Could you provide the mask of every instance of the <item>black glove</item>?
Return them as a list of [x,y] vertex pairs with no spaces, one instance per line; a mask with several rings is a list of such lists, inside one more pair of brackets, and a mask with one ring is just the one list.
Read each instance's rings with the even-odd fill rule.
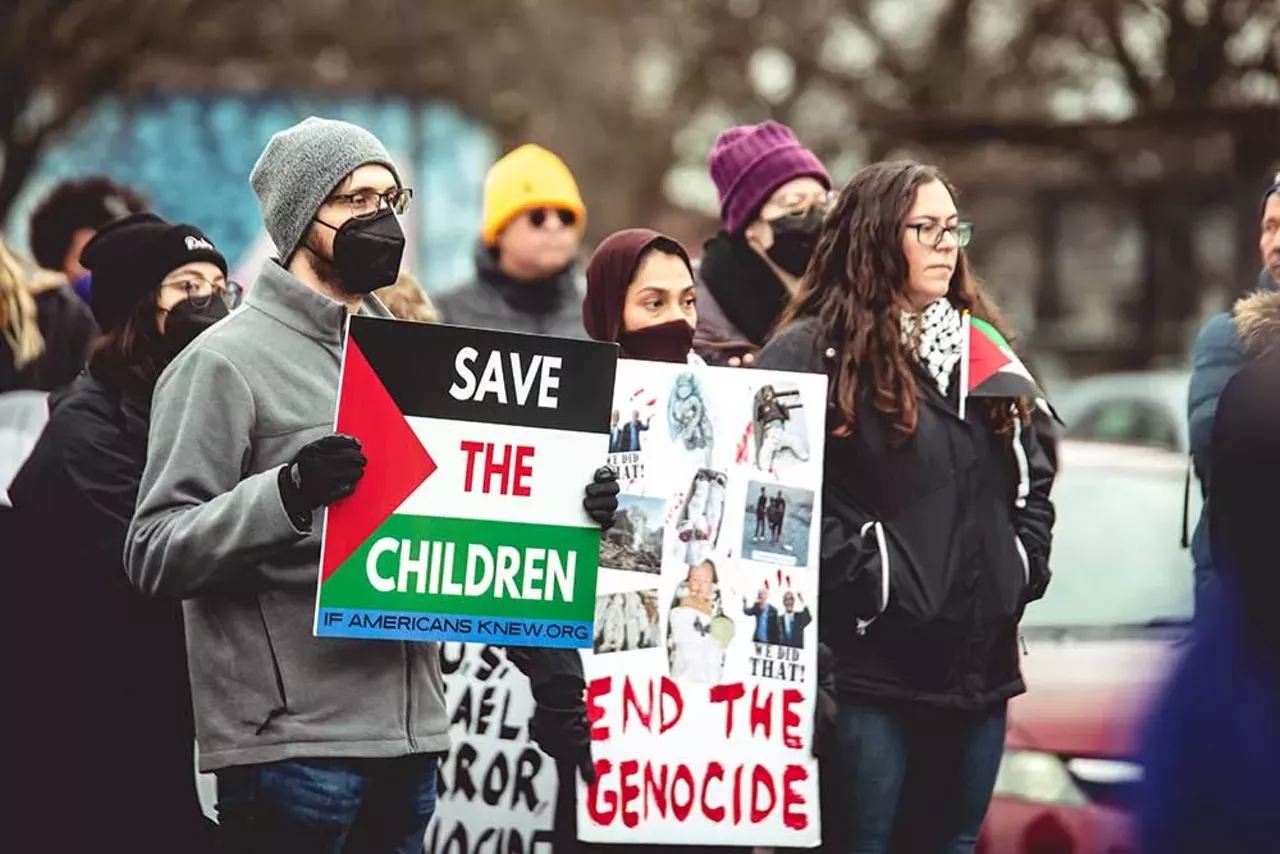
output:
[[278,479],[281,496],[286,510],[295,524],[302,521],[300,528],[309,528],[311,511],[331,504],[351,494],[363,475],[367,460],[361,451],[359,442],[354,438],[340,434],[333,434],[317,440],[303,447],[289,464],[282,468]]
[[836,685],[834,671],[835,665],[834,654],[826,644],[819,642],[817,653],[817,695],[815,705],[814,734],[812,752],[815,757],[820,757],[826,754],[834,739],[837,714]]
[[535,709],[530,721],[530,735],[541,750],[557,761],[557,765],[576,767],[586,785],[594,784],[596,777],[591,752],[591,726],[588,718],[584,696],[585,686],[580,678],[560,677],[534,689]]
[[583,505],[589,515],[603,530],[607,530],[613,526],[618,505],[617,496],[619,492],[616,472],[607,466],[599,469],[594,474],[593,481],[586,486]]

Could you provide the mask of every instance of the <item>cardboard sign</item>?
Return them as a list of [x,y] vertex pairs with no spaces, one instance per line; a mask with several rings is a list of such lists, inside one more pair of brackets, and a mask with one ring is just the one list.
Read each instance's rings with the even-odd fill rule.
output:
[[572,647],[590,647],[600,532],[582,507],[583,491],[606,452],[610,397],[616,362],[616,347],[589,342],[359,317],[350,318],[335,429],[360,440],[369,465],[354,494],[327,509],[315,625],[316,636]]
[[808,847],[820,844],[817,766],[810,752],[817,677],[818,566],[827,378],[818,375],[621,361],[618,365],[607,459],[621,472],[618,522],[603,535],[593,651],[584,653],[597,783],[588,789],[579,782],[578,825],[580,838],[595,843]]

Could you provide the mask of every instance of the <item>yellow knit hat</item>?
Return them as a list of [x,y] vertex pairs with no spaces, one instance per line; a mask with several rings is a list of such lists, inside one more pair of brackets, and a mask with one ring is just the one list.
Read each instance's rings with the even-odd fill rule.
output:
[[544,207],[564,208],[573,211],[577,217],[576,226],[580,233],[585,228],[586,210],[573,176],[564,162],[552,152],[533,144],[525,144],[510,152],[495,163],[486,175],[481,236],[487,245],[495,244],[499,233],[514,217],[527,210]]

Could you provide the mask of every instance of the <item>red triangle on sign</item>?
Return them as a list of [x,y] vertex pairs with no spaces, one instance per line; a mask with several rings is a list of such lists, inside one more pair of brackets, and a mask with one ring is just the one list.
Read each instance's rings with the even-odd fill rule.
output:
[[972,391],[1009,364],[1011,360],[1007,354],[989,338],[978,330],[970,328],[967,358],[969,360],[966,392]]
[[351,496],[330,506],[327,516],[321,580],[327,580],[438,467],[419,440],[354,339],[349,336],[345,353],[340,392],[337,431],[358,439],[368,462],[364,475]]

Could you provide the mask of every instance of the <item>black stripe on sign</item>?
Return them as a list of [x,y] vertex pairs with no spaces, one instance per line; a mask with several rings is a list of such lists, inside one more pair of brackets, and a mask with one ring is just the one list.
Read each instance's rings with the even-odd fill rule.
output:
[[618,348],[612,344],[453,326],[352,316],[348,331],[402,413],[411,416],[608,434]]

